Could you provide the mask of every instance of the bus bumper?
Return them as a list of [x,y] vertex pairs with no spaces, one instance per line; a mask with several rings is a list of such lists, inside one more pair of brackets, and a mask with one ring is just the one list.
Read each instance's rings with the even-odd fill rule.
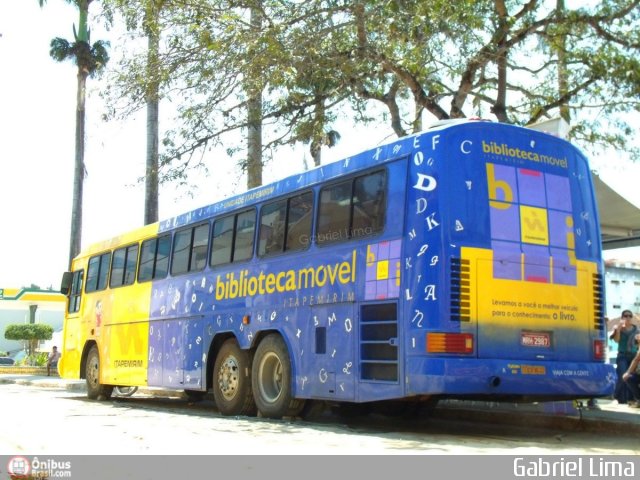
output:
[[615,370],[611,364],[587,362],[553,362],[519,361],[504,359],[473,359],[431,358],[410,358],[406,366],[405,376],[408,395],[487,396],[497,397],[558,398],[577,398],[607,396],[613,394],[616,378]]

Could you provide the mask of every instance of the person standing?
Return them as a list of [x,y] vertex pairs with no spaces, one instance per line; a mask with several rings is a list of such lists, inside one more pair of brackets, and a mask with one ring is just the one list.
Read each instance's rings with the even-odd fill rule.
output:
[[616,359],[616,366],[617,380],[614,394],[614,398],[621,404],[625,404],[633,398],[633,394],[625,382],[622,377],[628,370],[630,365],[638,350],[638,346],[635,341],[635,337],[638,333],[638,327],[632,323],[633,315],[630,310],[623,310],[620,323],[614,329],[610,337],[618,344],[618,351]]
[[47,361],[47,376],[50,376],[50,371],[52,367],[57,368],[58,361],[60,358],[60,353],[57,349],[57,346],[53,346],[52,350],[49,355]]
[[[628,402],[629,406],[633,408],[640,408],[640,350],[638,350],[628,369],[623,375],[623,379],[633,395],[633,399]],[[636,345],[640,339],[640,335],[636,335]]]

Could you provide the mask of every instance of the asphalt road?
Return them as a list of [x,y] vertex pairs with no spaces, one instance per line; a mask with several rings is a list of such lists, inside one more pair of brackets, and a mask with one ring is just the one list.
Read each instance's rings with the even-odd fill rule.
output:
[[138,394],[132,398],[100,402],[87,400],[83,393],[4,383],[0,388],[1,427],[0,432],[0,455],[91,455],[95,454],[150,455],[240,455],[355,454],[378,455],[410,454],[533,455],[640,455],[640,445],[636,440],[622,441],[619,433],[594,433],[465,421],[438,417],[438,409],[433,418],[412,420],[374,416],[348,422],[331,415],[324,415],[313,421],[279,421],[245,417],[230,418],[219,415],[210,400],[192,405],[182,399],[145,396]]

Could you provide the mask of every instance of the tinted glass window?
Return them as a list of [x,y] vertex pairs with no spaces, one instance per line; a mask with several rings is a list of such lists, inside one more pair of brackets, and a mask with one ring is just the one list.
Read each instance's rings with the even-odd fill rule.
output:
[[349,181],[321,189],[317,234],[317,243],[320,244],[347,240],[350,221],[352,181]]
[[203,269],[206,265],[209,233],[209,224],[204,224],[194,228],[193,235],[193,241],[189,271],[198,271]]
[[233,262],[246,260],[251,258],[253,254],[253,250],[255,226],[255,210],[251,210],[237,215],[235,241],[234,245]]
[[289,200],[288,216],[287,221],[287,236],[285,246],[286,251],[302,250],[308,247],[311,234],[311,230],[313,210],[313,197],[311,191],[295,197]]
[[260,239],[258,255],[262,256],[282,252],[284,248],[287,203],[286,199],[266,205],[262,208],[261,215]]
[[137,264],[138,250],[138,245],[134,245],[127,247],[126,252],[127,250],[125,269],[123,279],[123,285],[132,285],[135,281],[135,277]]
[[217,265],[231,262],[231,258],[233,242],[233,235],[235,218],[233,215],[224,217],[215,221],[214,225],[211,258],[211,265]]
[[147,281],[152,279],[155,263],[156,250],[158,241],[158,239],[152,239],[143,242],[141,247],[140,262],[138,277],[139,282]]
[[111,253],[110,252],[100,256],[100,269],[99,273],[98,280],[97,290],[102,290],[106,289],[108,281],[109,269],[111,257]]
[[73,272],[73,276],[71,288],[69,296],[68,313],[74,313],[79,311],[80,307],[82,291],[83,277],[83,270]]
[[86,292],[92,292],[97,290],[99,269],[100,263],[100,257],[94,257],[89,260],[88,267],[87,279],[86,284]]
[[191,271],[202,270],[206,264],[209,232],[209,224],[204,224],[191,228],[182,230],[176,233],[174,239],[174,247],[171,268],[172,275],[177,275]]
[[131,245],[131,246],[119,249],[114,251],[111,269],[110,283],[110,287],[117,287],[123,285],[129,285],[134,283],[137,261],[138,245]]
[[169,267],[169,261],[171,245],[171,235],[166,235],[158,239],[155,266],[153,277],[155,279],[159,279],[164,278],[168,275]]
[[165,278],[168,273],[169,257],[171,245],[171,238],[169,234],[143,242],[140,257],[140,264],[138,276],[138,281],[142,282],[151,280]]
[[351,229],[351,237],[353,238],[377,234],[383,230],[386,211],[386,177],[385,172],[379,172],[362,177],[356,178],[354,182],[353,199],[353,217]]
[[361,176],[349,181],[321,189],[316,238],[318,244],[322,244],[343,241],[353,238],[375,235],[383,230],[386,213],[386,171],[380,171]]
[[114,251],[112,265],[111,277],[110,286],[113,287],[121,286],[123,283],[123,277],[125,268],[126,254],[126,249],[119,249]]
[[259,256],[265,256],[286,251],[293,251],[307,248],[310,240],[312,219],[313,197],[311,192],[306,192],[302,194],[266,205],[261,211],[260,240],[258,250]]
[[172,275],[178,275],[187,272],[189,269],[189,260],[191,249],[192,229],[188,229],[175,233],[171,271]]
[[89,261],[86,286],[85,292],[90,292],[102,290],[106,288],[109,271],[110,260],[111,258],[111,253],[110,252],[91,258]]

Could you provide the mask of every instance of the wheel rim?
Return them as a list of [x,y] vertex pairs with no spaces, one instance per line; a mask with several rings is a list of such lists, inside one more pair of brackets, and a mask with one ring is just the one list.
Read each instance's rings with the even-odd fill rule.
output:
[[94,355],[90,357],[88,361],[88,365],[86,378],[88,383],[94,387],[97,387],[99,383],[99,362],[98,357]]
[[228,356],[221,365],[218,374],[218,386],[220,391],[225,399],[226,400],[232,400],[235,396],[238,390],[240,381],[239,374],[240,370],[238,360],[232,356]]
[[259,374],[260,382],[259,387],[262,398],[269,403],[275,403],[282,393],[283,381],[283,367],[279,357],[274,352],[269,352],[262,360],[259,369]]

